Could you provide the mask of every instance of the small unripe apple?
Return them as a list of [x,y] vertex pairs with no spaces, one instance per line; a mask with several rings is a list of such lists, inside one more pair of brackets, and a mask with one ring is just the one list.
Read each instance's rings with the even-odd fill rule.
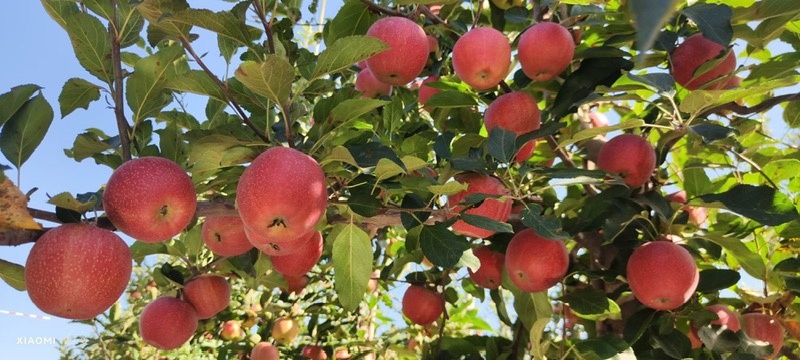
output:
[[323,241],[321,233],[313,230],[308,238],[298,251],[291,254],[280,256],[270,256],[274,270],[286,276],[302,276],[309,272],[319,260],[321,256],[323,248]]
[[301,354],[304,358],[314,360],[325,360],[328,358],[327,354],[322,347],[315,345],[306,345],[301,349]]
[[230,285],[224,277],[212,274],[203,274],[187,281],[184,286],[183,293],[184,299],[192,305],[195,309],[199,319],[207,319],[212,317],[226,308],[230,302],[230,298],[231,294]]
[[710,61],[714,61],[726,51],[725,47],[709,39],[699,33],[689,37],[674,50],[670,57],[670,71],[675,81],[688,90],[695,90],[700,88],[712,90],[723,89],[728,81],[714,81],[730,75],[736,68],[736,57],[731,51],[725,58],[703,73],[695,73],[702,65]]
[[174,297],[165,297],[157,298],[143,308],[140,316],[139,325],[140,335],[145,342],[161,350],[169,350],[177,348],[184,344],[192,337],[198,326],[198,320],[195,310],[189,303]]
[[599,151],[597,164],[600,169],[609,173],[619,174],[627,185],[632,188],[637,188],[643,185],[648,181],[656,166],[656,157],[655,152],[652,146],[647,140],[640,136],[632,134],[623,134],[613,138],[604,144]]
[[271,331],[272,337],[278,342],[285,345],[290,343],[296,339],[299,333],[299,326],[296,320],[289,317],[280,317],[274,321]]
[[113,232],[87,224],[77,223],[61,225],[46,232],[35,242],[28,255],[24,270],[24,277],[28,295],[33,303],[45,313],[63,318],[80,320],[93,318],[110,308],[122,295],[125,291],[131,276],[132,266],[132,254],[126,243]]
[[[268,149],[258,156],[245,170],[239,180],[236,196],[236,200],[239,212],[249,239],[254,246],[263,251],[279,249],[283,244],[295,241],[300,237],[309,233],[326,212],[328,192],[325,175],[317,161],[302,152],[288,147],[276,146]],[[250,236],[251,232],[257,236]]]
[[507,39],[503,33],[491,27],[477,27],[467,32],[457,40],[453,48],[452,56],[453,70],[460,79],[477,90],[485,90],[497,86],[506,76],[510,68],[511,48]]
[[429,53],[428,39],[422,28],[415,22],[403,17],[394,16],[381,18],[368,28],[367,35],[380,39],[389,46],[389,49],[375,55],[366,60],[368,66],[375,78],[384,83],[397,86],[401,86],[410,82],[420,74],[426,65]]
[[[459,205],[468,195],[473,194],[499,195],[501,196],[508,195],[508,190],[499,179],[491,176],[477,173],[462,173],[455,176],[455,181],[467,184],[467,189],[448,197],[447,205],[453,215],[459,213],[465,206]],[[479,206],[468,209],[464,213],[482,216],[499,221],[506,222],[511,210],[512,200],[502,198],[486,198]],[[494,231],[484,229],[468,224],[462,220],[458,220],[452,226],[453,231],[459,234],[476,238],[485,238],[494,234]]]
[[535,233],[533,229],[528,228],[518,232],[513,236],[507,248],[505,256],[505,266],[511,280],[520,290],[527,292],[539,292],[544,291],[557,284],[564,278],[569,266],[569,254],[563,241],[547,239]]
[[742,316],[744,331],[749,337],[766,342],[772,345],[773,351],[766,359],[771,359],[776,357],[780,352],[783,346],[784,340],[784,330],[778,319],[769,315],[760,313],[747,313]]
[[237,341],[244,339],[245,334],[241,326],[241,322],[234,320],[229,320],[224,322],[221,328],[220,337],[226,340]]
[[645,306],[658,310],[671,310],[679,307],[686,303],[694,292],[699,282],[699,274],[697,266],[689,251],[671,241],[655,241],[646,243],[634,250],[627,263],[626,276],[633,295]]
[[558,23],[550,22],[543,22],[532,26],[523,32],[519,37],[518,50],[518,56],[521,67],[526,76],[535,81],[547,81],[554,78],[563,72],[570,64],[574,55],[575,47],[573,38],[569,31]]
[[125,162],[114,171],[108,181],[103,196],[103,207],[107,217],[118,230],[140,241],[152,243],[168,240],[180,233],[191,221],[195,213],[197,201],[194,186],[186,171],[173,161],[159,157],[142,157]]
[[[487,131],[490,132],[496,127],[511,131],[519,136],[530,132],[539,129],[541,124],[540,111],[536,99],[531,95],[522,91],[516,91],[501,95],[494,100],[487,108],[484,114],[484,121]],[[534,151],[536,140],[534,139],[529,141],[519,149],[515,156],[516,162],[523,162],[529,159],[532,155]]]
[[502,253],[493,251],[487,246],[484,245],[473,248],[472,252],[477,257],[480,262],[480,266],[474,273],[470,268],[468,271],[470,277],[476,285],[484,288],[493,289],[499,288],[501,281],[503,268],[505,261],[505,255]]
[[367,68],[361,70],[356,76],[355,89],[361,93],[364,98],[371,98],[379,96],[387,96],[391,95],[392,89],[392,85],[383,83],[376,79],[370,70]]
[[[717,315],[717,319],[710,322],[713,325],[721,325],[734,332],[740,331],[741,327],[738,314],[731,310],[725,305],[721,304],[707,305],[705,309]],[[690,328],[690,332],[687,334],[692,344],[692,348],[698,348],[702,343],[698,336],[698,330],[693,324]]]
[[237,256],[245,253],[253,248],[245,233],[244,226],[239,216],[210,216],[206,217],[201,230],[202,238],[206,246],[215,254],[221,256]]
[[444,301],[442,295],[435,291],[426,287],[419,285],[412,285],[407,288],[402,300],[402,313],[413,323],[424,326],[430,325],[440,317],[444,311]]
[[278,348],[269,342],[262,341],[256,344],[251,351],[250,356],[250,360],[280,360],[280,354]]

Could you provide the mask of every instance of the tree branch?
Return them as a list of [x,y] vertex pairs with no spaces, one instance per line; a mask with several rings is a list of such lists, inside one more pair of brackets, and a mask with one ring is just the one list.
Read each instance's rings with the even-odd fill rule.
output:
[[274,54],[275,52],[274,40],[271,28],[272,28],[272,22],[266,19],[266,13],[260,1],[256,0],[253,3],[258,17],[264,28],[265,34],[267,38],[268,47],[269,53]]
[[407,17],[407,15],[401,12],[381,6],[372,2],[368,0],[361,0],[362,3],[366,5],[369,10],[387,15],[392,16],[396,16]]
[[244,123],[260,138],[267,143],[272,143],[268,135],[260,131],[252,122],[241,107],[234,99],[227,85],[220,80],[206,65],[196,53],[187,38],[181,36],[180,40],[182,45],[194,60],[220,89],[231,107],[235,110]]
[[784,102],[800,100],[800,93],[796,93],[792,94],[787,94],[773,97],[751,107],[744,106],[740,105],[735,102],[732,102],[714,107],[702,113],[699,117],[704,118],[711,114],[729,111],[741,115],[746,115],[758,113],[768,110],[774,106]]
[[108,27],[111,38],[111,46],[112,44],[111,54],[113,70],[112,96],[114,104],[114,111],[119,134],[122,152],[122,158],[123,162],[127,161],[131,159],[131,142],[130,133],[131,129],[124,113],[123,79],[120,50],[121,48],[118,30],[116,24],[117,8],[115,0],[111,0],[112,15]]

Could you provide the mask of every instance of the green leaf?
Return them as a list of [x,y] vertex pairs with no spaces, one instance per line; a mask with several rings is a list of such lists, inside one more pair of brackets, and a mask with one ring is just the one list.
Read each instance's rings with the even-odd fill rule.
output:
[[345,225],[338,231],[333,243],[332,255],[334,270],[334,287],[339,297],[339,301],[344,309],[348,311],[355,311],[366,293],[367,287],[372,271],[372,245],[368,234],[353,223]]
[[264,62],[244,61],[235,72],[235,78],[242,82],[245,86],[257,94],[265,97],[277,104],[283,104],[288,100],[291,90],[292,83],[294,78],[294,67],[285,58],[274,55],[267,55]]
[[403,169],[404,167],[403,162],[391,148],[378,142],[371,142],[364,144],[355,144],[348,146],[348,150],[354,155],[355,160],[361,168],[365,168],[376,167],[381,160],[392,161]]
[[718,234],[711,233],[700,236],[696,236],[696,237],[708,240],[724,248],[726,252],[734,258],[749,275],[758,278],[762,277],[766,270],[766,267],[763,260],[760,255],[752,251],[737,238],[723,236]]
[[560,300],[569,304],[570,308],[578,317],[594,321],[610,319],[621,319],[621,308],[603,292],[594,288],[588,287],[575,290],[560,298]]
[[631,0],[628,4],[637,25],[636,37],[637,49],[640,53],[637,57],[637,62],[640,63],[644,61],[645,55],[653,46],[661,30],[667,21],[672,17],[681,1],[677,0]]
[[97,204],[100,199],[96,196],[85,199],[87,201],[81,201],[77,199],[70,193],[65,192],[56,195],[48,199],[48,204],[51,204],[61,208],[72,210],[82,214],[90,210],[95,209]]
[[529,331],[533,329],[536,322],[541,319],[548,319],[552,316],[553,312],[549,297],[545,291],[534,293],[523,293],[514,287],[514,308],[517,313],[519,319]]
[[733,36],[733,29],[731,24],[731,20],[733,15],[733,11],[728,5],[708,4],[695,4],[682,10],[681,13],[694,22],[698,26],[704,37],[726,47],[731,43]]
[[64,85],[58,99],[60,106],[61,119],[63,118],[78,108],[88,109],[90,103],[99,99],[101,87],[81,78],[70,78]]
[[103,138],[104,134],[99,134],[94,131],[89,131],[78,135],[73,143],[73,147],[69,151],[68,155],[79,162],[85,159],[108,150],[115,148],[117,144],[111,144],[107,137]]
[[667,73],[649,73],[640,75],[630,74],[626,75],[633,81],[641,83],[661,94],[667,94],[672,93],[675,89],[675,82],[672,76]]
[[773,181],[776,182],[793,179],[800,171],[800,160],[796,159],[779,159],[771,161],[762,167],[762,172]]
[[690,131],[702,137],[703,141],[706,143],[711,143],[716,141],[725,139],[731,137],[735,135],[735,130],[724,126],[711,123],[703,123],[695,125],[689,127]]
[[187,37],[192,26],[178,21],[170,21],[173,15],[189,8],[188,3],[184,0],[142,0],[136,7],[140,14],[146,18],[149,24],[148,33],[148,39],[152,47],[169,35],[175,37]]
[[[195,257],[199,255],[204,245],[202,234],[202,226],[193,226],[190,230],[185,232],[181,235],[180,240],[184,243],[186,250],[186,255],[190,256]],[[258,275],[260,273],[255,273]]]
[[[789,127],[794,128],[800,128],[800,101],[792,101],[787,104],[783,112],[783,120]],[[0,124],[2,124],[2,116],[0,116]],[[2,109],[1,105],[0,109]]]
[[438,92],[431,96],[425,104],[426,107],[435,108],[449,108],[472,107],[477,105],[476,100],[468,94],[454,90],[447,90]]
[[516,135],[513,131],[504,129],[499,127],[495,127],[489,132],[488,143],[488,153],[500,162],[508,162],[512,160],[516,153]]
[[464,183],[462,183],[455,181],[450,181],[446,183],[441,185],[431,185],[426,188],[436,196],[448,195],[452,195],[458,193],[467,189],[468,185]]
[[213,174],[219,170],[219,169],[245,163],[253,159],[258,155],[257,150],[249,146],[247,142],[239,140],[231,136],[219,134],[208,135],[194,141],[189,149],[188,158],[188,162],[191,166],[191,172],[193,179],[197,180]]
[[9,262],[5,260],[0,259],[0,278],[6,282],[10,286],[15,289],[19,291],[25,291],[26,287],[24,273],[24,267],[21,265]]
[[103,81],[110,84],[113,78],[113,74],[111,58],[111,43],[110,36],[104,25],[96,17],[83,13],[78,13],[67,16],[65,29],[69,35],[74,51],[79,62],[88,72]]
[[657,346],[663,350],[665,354],[675,359],[682,359],[688,356],[691,351],[691,345],[690,341],[686,335],[678,331],[671,331],[664,334],[655,334],[653,338]]
[[706,347],[718,353],[725,353],[733,351],[739,346],[740,342],[739,337],[734,332],[727,329],[723,331],[720,331],[709,326],[703,326],[698,329],[698,336]]
[[[236,17],[232,12],[228,11],[215,12],[205,9],[191,9],[191,8],[176,13],[168,19],[172,22],[195,26],[209,30],[245,46],[250,46],[254,39],[250,30],[257,30],[247,25],[243,21]],[[260,31],[255,32],[260,35]]]
[[[630,347],[627,343],[615,336],[609,334],[601,337],[591,338],[577,342],[574,347],[582,354],[589,354],[593,353],[601,359],[606,359],[613,358]],[[632,353],[629,357],[617,357],[622,359],[635,358]]]
[[735,186],[724,193],[703,195],[699,197],[706,203],[711,203],[720,202],[728,209],[739,214],[750,218],[764,225],[775,226],[800,218],[791,198],[773,188],[766,186],[757,186],[742,184]]
[[171,102],[173,98],[165,90],[165,85],[167,81],[180,75],[180,70],[172,63],[185,54],[183,48],[177,45],[162,48],[156,53],[140,60],[136,63],[133,74],[128,77],[126,83],[126,100],[133,113],[132,120],[136,125],[145,119],[156,116],[162,108]]
[[689,197],[700,196],[698,195],[706,194],[713,190],[713,186],[708,176],[703,168],[693,167],[683,169],[683,175],[684,185],[683,187]]
[[335,122],[345,122],[359,117],[389,103],[388,101],[373,99],[348,99],[338,104],[331,110],[330,115]]
[[[566,115],[577,111],[577,106],[593,93],[596,87],[602,85],[609,87],[613,85],[622,75],[623,71],[630,71],[634,65],[631,61],[620,57],[612,58],[590,58],[582,60],[580,66],[577,70],[570,74],[559,89],[555,101],[551,110],[551,117],[555,119],[560,119]],[[660,3],[662,0],[647,0],[647,2],[655,1]]]
[[209,96],[226,102],[226,97],[220,88],[208,74],[201,70],[190,70],[178,76],[170,78],[166,82],[164,86],[170,89],[183,92],[188,92],[196,94]]
[[68,1],[58,0],[40,0],[43,6],[50,17],[63,28],[66,29],[67,23],[67,18],[72,15],[80,13],[80,11],[76,3]]
[[454,268],[459,262],[464,252],[470,249],[470,245],[466,238],[457,235],[450,231],[445,223],[438,222],[433,225],[427,225],[423,226],[420,234],[420,246],[424,254],[434,265],[446,268]]
[[333,73],[347,68],[360,61],[368,58],[389,48],[384,42],[376,38],[368,36],[349,36],[338,39],[329,47],[320,53],[313,74],[310,78],[317,78],[323,75]]
[[510,224],[489,218],[484,216],[463,213],[459,216],[463,220],[468,224],[484,229],[492,231],[498,233],[514,233],[512,226]]
[[351,187],[350,189],[350,196],[347,201],[347,204],[353,212],[359,215],[367,217],[372,217],[379,214],[379,209],[382,204],[381,202],[372,191],[371,184],[366,183],[359,186]]
[[0,149],[7,159],[18,168],[29,158],[42,141],[52,122],[54,115],[53,109],[41,93],[26,102],[21,108],[16,111],[0,130]]
[[741,275],[735,271],[727,269],[706,269],[699,272],[699,283],[696,290],[703,293],[711,293],[729,288],[737,283],[741,279]]
[[10,91],[0,95],[0,126],[6,123],[30,98],[35,92],[41,89],[40,85],[28,84],[26,85],[21,85],[13,87]]
[[546,217],[542,215],[543,209],[540,205],[532,203],[526,203],[524,208],[520,214],[520,221],[526,226],[533,229],[535,233],[545,238],[556,240],[561,240],[570,238],[569,234],[563,231],[561,222],[558,218]]
[[340,8],[335,17],[327,22],[323,34],[324,41],[327,46],[332,46],[338,39],[349,36],[356,35],[364,35],[372,24],[380,18],[379,14],[371,12],[361,1],[351,0],[347,0]]
[[646,124],[642,119],[632,119],[630,120],[626,120],[616,125],[585,129],[576,133],[569,138],[563,140],[559,143],[559,147],[564,147],[585,140],[591,139],[598,135],[602,135],[614,131],[640,127]]
[[681,102],[679,106],[680,111],[694,114],[699,113],[716,106],[725,104],[739,100],[755,94],[766,94],[773,90],[797,84],[800,80],[800,75],[786,76],[765,81],[759,81],[755,85],[727,90],[699,90],[691,91]]
[[130,247],[131,252],[133,260],[140,264],[143,262],[145,257],[149,255],[158,254],[168,254],[168,250],[165,242],[153,243],[147,243],[139,241],[135,241]]
[[[401,213],[401,221],[405,229],[409,230],[424,223],[430,216],[432,212],[426,211],[405,211]],[[421,209],[425,208],[426,204],[419,195],[412,193],[408,193],[403,198],[401,204],[401,208],[406,209]]]

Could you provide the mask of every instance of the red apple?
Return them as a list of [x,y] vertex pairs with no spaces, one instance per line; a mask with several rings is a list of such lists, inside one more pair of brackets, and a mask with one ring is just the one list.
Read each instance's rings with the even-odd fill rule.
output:
[[[453,215],[459,213],[465,206],[459,205],[468,195],[473,194],[499,195],[501,196],[508,195],[508,190],[499,179],[494,177],[477,173],[462,173],[455,176],[455,181],[467,184],[467,189],[456,194],[449,196],[447,205]],[[479,206],[466,210],[467,214],[477,215],[503,222],[507,221],[509,215],[511,210],[512,200],[501,198],[486,198]],[[462,220],[458,220],[452,226],[453,231],[459,234],[476,238],[485,238],[494,234],[494,231],[484,229],[468,224]]]
[[271,334],[274,339],[278,342],[285,345],[295,340],[299,333],[299,327],[297,321],[289,317],[281,317],[276,319],[271,330]]
[[[270,148],[258,156],[241,175],[237,189],[236,200],[240,216],[248,233],[248,238],[255,247],[263,251],[280,249],[284,244],[289,243],[310,232],[325,213],[328,195],[325,175],[320,166],[313,158],[297,150],[287,147],[277,146]],[[251,232],[257,236],[250,236]]]
[[[714,304],[706,307],[705,309],[717,315],[717,320],[710,321],[710,324],[724,326],[728,329],[734,332],[739,331],[741,327],[738,314],[731,310],[726,305],[720,304]],[[687,334],[692,344],[692,348],[698,348],[702,343],[698,336],[698,329],[692,325],[689,334]]]
[[251,244],[266,244],[260,250],[266,254],[272,256],[281,256],[293,254],[299,251],[309,238],[313,231],[313,230],[294,239],[278,243],[274,241],[271,238],[264,236],[258,234],[245,226],[245,233]]
[[378,288],[378,281],[380,278],[380,271],[376,270],[372,273],[370,280],[368,282],[368,293],[374,293]]
[[609,122],[608,119],[605,114],[601,113],[602,112],[591,111],[588,116],[590,121],[590,123],[592,128],[597,128],[609,126]]
[[[494,100],[487,108],[484,114],[485,127],[489,133],[496,127],[515,132],[514,133],[518,136],[531,132],[540,128],[541,123],[540,112],[536,99],[531,95],[525,92],[520,91],[516,91],[501,95]],[[535,139],[528,142],[520,148],[515,157],[517,162],[523,162],[529,159],[532,155],[534,151],[536,140]]]
[[477,27],[467,32],[457,40],[453,48],[452,55],[453,70],[460,79],[477,90],[485,90],[496,86],[507,76],[510,66],[511,48],[507,39],[503,33],[493,28],[487,27]]
[[[689,205],[682,205],[681,209],[687,212],[689,217],[689,222],[695,225],[699,226],[707,220],[708,216],[706,208],[702,207],[697,207]],[[674,193],[670,194],[664,197],[669,201],[681,204],[685,204],[688,201],[686,191],[681,190]]]
[[309,280],[307,276],[289,276],[283,275],[284,278],[287,284],[287,288],[279,288],[283,292],[299,294],[304,290],[307,285]]
[[694,292],[698,284],[699,276],[697,265],[689,252],[681,246],[669,241],[654,241],[646,243],[634,250],[627,263],[626,276],[633,295],[645,306],[658,310],[671,310],[679,307],[686,303]]
[[226,340],[238,341],[244,338],[245,334],[241,326],[241,322],[234,320],[229,320],[224,322],[221,328],[220,337]]
[[194,186],[186,171],[173,161],[159,157],[142,157],[125,162],[114,171],[108,181],[103,196],[103,207],[107,217],[118,230],[140,241],[153,243],[168,240],[180,233],[191,221],[195,213],[197,201]]
[[262,341],[256,344],[251,351],[249,360],[280,360],[280,354],[278,348],[269,342]]
[[301,349],[301,354],[304,358],[314,360],[325,360],[328,358],[327,354],[322,347],[315,345],[306,345]]
[[367,35],[380,39],[389,46],[389,49],[375,55],[366,60],[368,67],[378,80],[387,84],[401,86],[410,82],[420,74],[426,65],[429,53],[429,46],[427,37],[422,28],[415,22],[403,17],[394,16],[382,18],[372,24],[368,30]]
[[193,306],[199,319],[207,319],[212,317],[226,308],[230,302],[231,294],[230,285],[224,277],[212,274],[204,274],[191,279],[185,283],[183,291],[184,299]]
[[640,136],[632,134],[623,134],[613,138],[604,144],[600,149],[598,156],[597,164],[600,169],[609,173],[619,174],[624,180],[625,184],[632,188],[637,188],[645,184],[649,179],[655,169],[656,163],[656,155],[652,146],[647,140]]
[[744,332],[750,337],[759,340],[769,343],[773,347],[773,351],[766,359],[771,359],[777,356],[783,346],[784,340],[784,329],[778,320],[769,315],[761,313],[747,313],[742,316]]
[[439,50],[439,43],[437,38],[431,35],[427,35],[427,39],[430,53],[437,53]]
[[169,350],[177,348],[188,341],[195,332],[198,326],[198,320],[195,310],[189,303],[174,297],[165,297],[157,298],[143,308],[140,316],[139,325],[140,335],[145,342],[161,350]]
[[569,254],[563,241],[547,239],[535,233],[532,229],[528,228],[518,232],[513,236],[507,248],[505,256],[505,266],[511,280],[521,290],[527,292],[539,292],[544,291],[557,284],[564,278],[569,266]]
[[280,256],[270,256],[274,270],[286,276],[302,276],[309,272],[319,260],[321,256],[323,248],[323,239],[320,231],[312,231],[310,235],[298,251],[291,254]]
[[496,289],[500,286],[502,275],[502,271],[505,260],[505,255],[502,253],[493,251],[487,246],[478,246],[472,250],[473,254],[480,260],[480,266],[477,271],[473,272],[470,268],[468,271],[470,277],[477,286],[490,289]]
[[732,52],[726,55],[725,59],[703,73],[695,73],[702,65],[710,61],[717,61],[717,57],[722,56],[726,50],[724,46],[706,38],[699,33],[689,37],[674,50],[670,57],[670,71],[676,82],[688,90],[705,89],[723,89],[728,81],[715,81],[730,75],[736,68],[736,57]]
[[429,288],[419,285],[412,285],[407,288],[402,300],[402,313],[413,323],[424,326],[430,325],[440,317],[444,311],[444,301],[441,294]]
[[430,82],[438,81],[440,78],[437,76],[429,76],[423,80],[418,90],[418,98],[419,104],[423,106],[426,111],[431,112],[431,109],[427,107],[424,107],[427,102],[433,95],[442,91],[441,89],[436,88],[425,85]]
[[558,23],[550,22],[543,22],[532,26],[523,32],[519,38],[518,49],[518,54],[520,65],[526,76],[535,81],[547,81],[554,78],[564,71],[570,64],[574,55],[575,47],[573,38],[569,31]]
[[202,226],[202,238],[206,246],[215,254],[221,256],[237,256],[245,253],[253,248],[245,233],[244,226],[239,216],[207,216]]
[[361,95],[366,98],[371,98],[384,95],[387,96],[391,95],[392,85],[383,83],[376,79],[370,70],[367,68],[362,70],[357,74],[355,84],[355,89],[363,94]]
[[132,255],[126,243],[113,232],[87,224],[63,224],[46,232],[35,242],[28,255],[24,271],[24,276],[28,294],[33,303],[45,313],[64,318],[81,320],[93,318],[110,308],[122,295],[125,291],[131,276],[132,266]]

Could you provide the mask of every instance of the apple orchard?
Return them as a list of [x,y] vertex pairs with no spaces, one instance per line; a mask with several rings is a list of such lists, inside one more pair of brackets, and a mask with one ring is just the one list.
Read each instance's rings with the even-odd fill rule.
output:
[[[306,359],[725,359],[800,358],[800,248],[795,241],[800,237],[800,137],[800,11],[795,0],[594,0],[532,1],[346,0],[332,8],[324,1],[241,0],[224,2],[225,11],[194,7],[184,0],[40,0],[43,7],[68,38],[86,76],[66,79],[57,99],[46,99],[38,85],[28,84],[0,90],[0,145],[7,171],[0,184],[0,245],[33,244],[25,265],[0,260],[0,276],[45,313],[85,323],[97,331],[61,350],[65,358]],[[62,159],[115,170],[96,192],[70,188],[50,197],[30,190],[45,179],[25,178],[26,188],[18,188],[26,162],[48,132],[57,103],[62,118],[90,107],[107,107],[107,120],[118,132],[74,128],[75,142]],[[28,208],[29,198],[47,198],[50,208]],[[205,105],[203,111],[187,111],[185,96]]]

